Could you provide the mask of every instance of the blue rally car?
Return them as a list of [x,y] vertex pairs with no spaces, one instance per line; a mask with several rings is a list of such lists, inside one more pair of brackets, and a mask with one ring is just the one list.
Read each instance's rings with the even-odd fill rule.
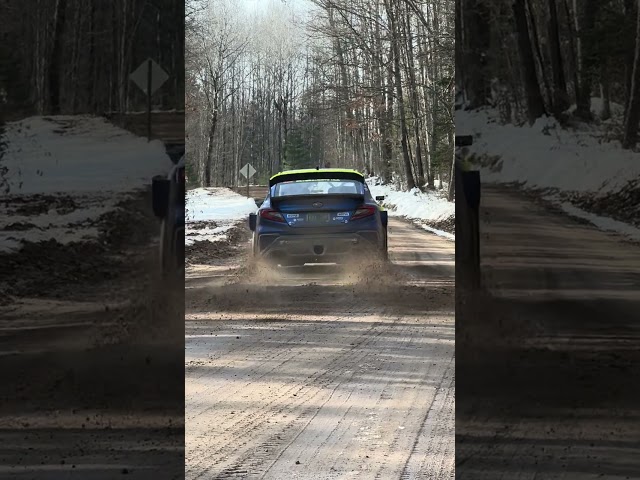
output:
[[269,192],[256,214],[250,214],[249,225],[253,233],[253,253],[255,257],[282,266],[303,265],[307,263],[344,263],[356,257],[367,257],[386,261],[388,257],[387,238],[387,212],[375,201],[383,201],[384,197],[373,198],[362,174],[354,170],[317,168],[281,172],[270,178]]
[[160,259],[163,277],[183,278],[184,270],[185,248],[184,238],[185,228],[185,163],[184,148],[182,148],[182,155],[177,160],[176,155],[170,155],[174,165],[167,176],[160,175],[152,178],[152,195],[153,209],[155,216],[161,220],[160,236]]

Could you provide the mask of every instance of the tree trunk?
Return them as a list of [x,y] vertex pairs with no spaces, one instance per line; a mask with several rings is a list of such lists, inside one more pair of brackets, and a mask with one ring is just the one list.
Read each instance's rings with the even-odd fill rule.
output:
[[409,86],[411,94],[411,107],[413,118],[414,133],[416,146],[415,154],[415,158],[417,169],[417,183],[420,189],[425,185],[425,178],[422,155],[421,138],[421,124],[420,117],[418,91],[416,79],[413,43],[413,37],[411,31],[411,17],[408,11],[405,18],[405,34],[407,38],[408,46],[407,53],[408,69],[408,74],[410,82]]
[[552,103],[552,95],[547,76],[545,66],[545,62],[539,42],[539,37],[534,12],[531,5],[531,0],[527,1],[525,0],[529,16],[529,23],[531,27],[531,33],[530,37],[534,48],[535,56],[537,59],[540,73],[540,77],[542,80],[544,91],[549,103]]
[[451,163],[450,178],[448,191],[448,195],[447,197],[449,202],[453,202],[455,198],[455,154],[454,157]]
[[[625,51],[625,91],[630,92],[632,87],[633,67],[634,63],[635,49],[633,45],[628,45]],[[634,21],[634,26],[628,25],[630,31],[632,28],[635,30],[635,19],[638,13],[637,0],[624,0],[625,19],[629,22]],[[625,112],[629,109],[629,104],[630,96],[626,94],[625,103]]]
[[553,80],[552,89],[553,93],[552,102],[552,112],[557,116],[569,107],[569,102],[562,58],[559,30],[558,14],[556,0],[549,0],[549,21],[548,30],[551,68]]
[[210,119],[210,124],[208,132],[208,144],[204,175],[204,186],[209,187],[213,186],[212,179],[212,171],[214,151],[214,137],[215,137],[218,119],[218,105],[217,94],[215,94],[212,111]]
[[[383,183],[387,183],[391,181],[391,166],[393,151],[393,145],[390,136],[390,129],[388,109],[388,92],[382,65],[376,59],[372,59],[376,88],[379,93],[378,102],[376,113],[380,135],[380,159],[379,173]],[[379,23],[375,22],[375,41],[376,49],[380,57],[382,57],[382,42]]]
[[391,42],[393,52],[394,76],[398,106],[400,116],[401,132],[401,143],[402,147],[404,168],[406,176],[407,188],[410,190],[416,186],[412,170],[408,147],[408,134],[401,76],[400,65],[400,53],[398,45],[398,36],[397,19],[389,2],[392,0],[386,0],[387,12],[390,24],[392,37]]
[[56,115],[60,113],[60,83],[62,56],[62,39],[64,31],[66,11],[66,0],[57,0],[54,17],[53,45],[52,54],[49,66],[48,78],[49,96],[49,114]]
[[350,103],[351,99],[350,97],[348,76],[344,53],[340,37],[337,32],[332,9],[329,9],[329,20],[334,36],[333,40],[338,62],[338,66],[340,74],[340,100],[344,109],[347,121],[349,137],[352,141],[354,150],[353,152],[356,157],[361,157],[361,151],[356,131],[359,127],[356,120]]
[[123,0],[122,15],[122,22],[119,43],[119,62],[118,77],[115,79],[118,86],[118,97],[119,103],[118,107],[120,112],[126,112],[127,94],[127,82],[128,78],[127,73],[127,63],[126,59],[128,42],[127,41],[129,10],[129,0]]
[[611,118],[611,100],[610,81],[608,67],[608,62],[602,61],[600,68],[600,87],[602,102],[602,108],[601,112],[599,112],[601,120],[607,120]]
[[89,90],[89,107],[91,111],[96,112],[97,110],[97,84],[96,65],[97,63],[95,59],[96,52],[95,29],[95,16],[96,11],[95,4],[92,2],[89,7],[90,11],[89,16],[90,14],[89,43],[89,66],[88,70],[89,74],[91,87]]
[[594,52],[594,39],[590,36],[595,26],[597,12],[599,5],[599,0],[584,0],[584,6],[580,13],[574,12],[579,21],[578,40],[580,46],[579,51],[579,62],[580,66],[579,73],[580,80],[577,98],[576,115],[584,120],[588,121],[592,119],[591,106],[591,95],[594,73],[596,66],[596,60]]
[[[455,155],[455,139],[454,130],[450,128],[448,136],[449,145],[454,147],[452,152],[448,194],[448,201],[453,202],[455,195],[455,166],[456,162]],[[451,103],[450,110],[451,115],[453,119],[455,112],[455,107],[453,103]],[[455,91],[455,86],[452,82],[451,87],[450,94],[453,95]],[[442,185],[442,179],[441,182]]]
[[487,65],[487,57],[490,47],[491,30],[488,7],[483,0],[467,0],[463,2],[461,20],[464,25],[463,34],[466,34],[466,40],[460,47],[465,52],[461,55],[464,59],[466,77],[465,91],[468,98],[470,110],[486,105],[489,97],[489,87],[490,83]]
[[640,8],[638,8],[636,18],[636,42],[631,81],[628,106],[625,117],[622,145],[624,149],[630,149],[635,147],[638,139],[638,128],[640,120]]
[[568,4],[569,0],[560,0],[564,3],[565,14],[567,21],[567,27],[569,34],[569,44],[571,56],[573,63],[573,74],[574,94],[576,101],[576,105],[578,102],[578,98],[580,90],[579,70],[580,70],[579,40],[577,37],[577,22],[576,18],[572,23],[572,14]]
[[[385,120],[387,131],[386,141],[383,147],[383,157],[388,159],[385,168],[387,168],[389,181],[392,181],[392,174],[394,150],[395,145],[393,131],[394,123],[394,107],[395,103],[394,90],[394,83],[393,68],[389,62],[386,74],[386,89],[385,91],[386,101]],[[391,45],[388,52],[390,60],[393,56],[393,47]]]
[[[461,90],[463,94],[467,94],[464,90],[465,85],[467,85],[467,72],[465,63],[466,43],[466,35],[464,30],[466,26],[463,20],[465,13],[465,0],[456,0],[455,11],[455,83]],[[421,41],[421,45],[425,44]]]
[[518,43],[520,52],[524,83],[527,100],[527,110],[529,122],[531,124],[545,113],[544,104],[542,97],[535,67],[535,60],[531,44],[527,19],[525,0],[515,0],[513,4],[513,8],[517,31]]

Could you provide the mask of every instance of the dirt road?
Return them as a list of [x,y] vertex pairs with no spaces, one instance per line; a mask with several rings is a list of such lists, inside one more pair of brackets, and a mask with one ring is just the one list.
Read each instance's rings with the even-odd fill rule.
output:
[[387,479],[413,478],[450,479],[454,471],[454,243],[402,222],[390,220],[390,256],[394,265],[388,269],[360,270],[310,266],[274,275],[244,267],[248,244],[245,240],[224,259],[209,265],[193,265],[186,271],[186,335],[185,368],[186,478],[328,479],[349,477]]
[[[152,124],[152,138],[161,140],[167,143],[180,142],[184,142],[184,135],[185,111],[154,111],[151,118]],[[141,137],[146,137],[147,133],[147,115],[145,111],[138,113],[129,113],[124,115],[117,113],[104,115],[113,123]]]
[[[0,449],[0,478],[39,479],[109,479],[125,474],[133,478],[162,479],[182,478],[184,474],[183,284],[169,285],[161,281],[158,253],[158,221],[152,214],[150,188],[145,188],[147,181],[141,177],[137,188],[112,191],[90,186],[79,191],[48,189],[48,176],[61,175],[60,187],[80,184],[83,173],[90,171],[81,154],[111,152],[116,166],[120,160],[112,146],[146,144],[91,117],[57,117],[27,121],[13,131],[11,139],[0,137],[0,167],[6,167],[6,158],[22,158],[27,166],[32,159],[46,158],[40,184],[23,171],[26,191],[1,188],[4,197],[0,209]],[[135,149],[148,157],[150,179],[156,167],[163,170],[171,163],[159,150]],[[147,175],[133,164],[128,179]],[[6,168],[0,174],[0,185],[15,172]],[[75,168],[74,155],[82,159],[83,168]],[[68,160],[74,168],[64,169]],[[10,153],[2,159],[2,149]],[[121,168],[110,164],[113,171]]]
[[[485,186],[481,208],[482,264],[487,294],[474,299],[463,309],[457,310],[458,334],[456,338],[458,393],[456,409],[456,477],[463,479],[574,479],[593,478],[622,479],[639,478],[640,466],[640,352],[637,347],[640,339],[640,247],[615,236],[570,219],[548,205],[506,189]],[[468,337],[463,344],[462,331]]]
[[[65,246],[42,244],[13,255],[3,254],[1,281],[5,279],[15,297],[0,308],[0,478],[25,479],[109,479],[126,474],[127,478],[152,479],[178,479],[184,476],[183,371],[182,319],[183,285],[173,291],[160,290],[152,273],[156,271],[157,247],[143,237],[140,244],[128,245],[122,263],[114,263],[106,253],[78,261],[73,254],[78,245]],[[100,279],[104,271],[112,274]],[[95,267],[87,272],[89,263]]]

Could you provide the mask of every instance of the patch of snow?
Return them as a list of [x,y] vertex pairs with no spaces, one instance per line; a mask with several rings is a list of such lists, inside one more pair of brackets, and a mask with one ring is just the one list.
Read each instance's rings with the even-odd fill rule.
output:
[[[456,111],[456,129],[459,134],[473,134],[475,143],[467,149],[470,153],[499,157],[494,167],[481,167],[483,183],[521,183],[527,188],[553,189],[560,192],[603,197],[619,191],[631,181],[640,178],[640,156],[635,152],[623,149],[618,141],[606,142],[597,137],[604,135],[605,127],[583,124],[573,129],[562,128],[553,118],[546,117],[538,119],[533,126],[500,125],[496,111],[488,108],[474,111]],[[551,195],[548,199],[562,208],[566,213],[589,221],[600,229],[618,233],[638,240],[640,232],[636,227],[613,219],[589,213],[561,200],[562,195]],[[592,97],[592,111],[598,115],[602,107],[602,99]],[[623,116],[624,107],[612,102],[611,107],[613,117]],[[576,110],[574,105],[569,111]]]
[[602,230],[614,232],[636,241],[640,241],[640,229],[628,224],[606,217],[599,216],[583,210],[576,207],[570,203],[566,202],[561,204],[562,209],[568,214],[575,217],[581,218],[590,222],[597,227]]
[[[6,124],[2,136],[6,146],[0,159],[0,194],[3,200],[0,210],[0,251],[9,252],[19,250],[24,241],[39,242],[53,239],[62,244],[78,241],[94,241],[100,234],[94,223],[100,216],[117,208],[117,204],[126,198],[126,194],[149,186],[154,175],[166,175],[172,164],[161,141],[150,142],[110,123],[105,118],[85,115],[67,116],[37,116]],[[48,210],[41,211],[42,202],[51,202]],[[62,210],[55,210],[59,200]]]
[[13,237],[9,235],[3,233],[0,237],[0,253],[4,253],[13,252],[20,250],[22,244],[20,240]]
[[[240,221],[247,218],[249,214],[258,211],[254,200],[238,194],[227,188],[197,188],[186,192],[186,224],[185,239],[186,245],[190,245],[197,241],[219,241],[226,238],[226,232]],[[199,229],[193,228],[196,222],[212,222],[216,225],[212,228],[208,227]]]
[[186,236],[185,239],[186,245],[190,245],[198,241],[209,241],[213,242],[227,239],[227,232],[234,226],[236,222],[231,223],[225,223],[224,225],[214,228],[194,229],[190,229],[187,222]]
[[430,227],[426,225],[422,224],[421,226],[426,230],[433,233],[438,236],[445,238],[449,240],[455,241],[455,235],[452,234],[447,232]]
[[59,243],[64,244],[75,242],[94,241],[99,235],[99,230],[95,227],[80,227],[73,225],[68,226],[53,226],[41,229],[31,229],[23,231],[6,231],[0,232],[0,252],[9,252],[19,250],[25,241],[36,243],[51,240],[55,240]]
[[[597,116],[599,116],[603,109],[604,104],[604,100],[599,97],[591,97],[591,111]],[[610,102],[610,112],[613,117],[622,117],[624,114],[624,106],[615,102]],[[574,104],[567,110],[571,113],[574,113],[578,107]]]
[[496,112],[489,108],[475,111],[456,111],[456,129],[459,134],[474,134],[474,144],[468,148],[470,153],[483,154],[500,157],[501,167],[498,172],[483,168],[482,175],[484,181],[502,183],[523,182],[526,187],[541,188],[552,188],[564,191],[603,194],[619,190],[631,180],[640,177],[640,161],[637,153],[622,149],[618,142],[602,143],[595,135],[594,130],[565,130],[560,128],[553,118],[541,118],[532,126],[499,125]]
[[101,117],[85,116],[53,116],[49,117],[31,117],[21,121],[7,123],[3,137],[8,145],[0,162],[0,168],[5,170],[0,179],[0,186],[4,194],[96,193],[105,191],[118,192],[129,191],[149,185],[153,175],[167,173],[172,165],[162,142],[157,140],[149,142],[113,125]]
[[438,192],[431,191],[423,192],[416,188],[408,192],[398,190],[392,185],[380,185],[377,177],[370,177],[367,181],[373,197],[385,195],[383,203],[389,210],[389,215],[403,217],[414,220],[420,220],[428,222],[435,222],[447,219],[455,215],[455,203],[447,201],[444,196],[446,191]]
[[13,214],[0,217],[0,229],[3,229],[12,224],[19,223],[27,223],[39,228],[47,228],[53,226],[59,226],[70,225],[94,219],[112,210],[115,202],[107,200],[103,203],[99,203],[94,199],[90,199],[87,203],[80,205],[78,209],[66,214],[59,214],[55,209],[51,209],[47,212],[39,215],[19,215]]
[[[121,195],[116,198],[105,196],[87,196],[74,198],[75,209],[68,213],[60,213],[52,207],[46,212],[34,215],[18,214],[12,210],[13,203],[9,200],[0,206],[0,251],[7,252],[18,250],[23,242],[36,242],[54,240],[62,244],[74,242],[95,240],[99,234],[98,229],[91,223],[102,215],[116,209],[116,203],[124,199]],[[20,225],[24,228],[16,228],[15,225]]]
[[187,221],[195,222],[206,221],[214,221],[237,220],[245,216],[255,212],[257,208],[254,200],[238,194],[227,188],[199,188],[187,191],[186,199],[187,213]]

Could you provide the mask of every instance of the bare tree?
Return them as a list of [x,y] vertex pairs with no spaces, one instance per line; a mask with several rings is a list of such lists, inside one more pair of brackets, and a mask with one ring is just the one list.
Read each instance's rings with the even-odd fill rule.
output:
[[[187,51],[189,118],[187,122],[190,151],[194,152],[193,167],[198,173],[201,184],[232,185],[238,181],[237,168],[248,161],[257,167],[259,182],[281,169],[311,167],[328,164],[358,169],[369,175],[378,175],[386,182],[395,181],[407,188],[433,188],[435,176],[448,183],[450,175],[453,123],[450,111],[453,100],[449,85],[453,77],[453,7],[437,0],[408,0],[400,3],[369,0],[314,0],[312,10],[296,11],[293,6],[273,4],[265,11],[253,16],[246,12],[221,8],[222,0],[211,0],[209,4],[216,17],[200,14],[195,17],[208,20],[188,34]],[[246,25],[227,33],[220,19],[225,16],[235,25]],[[216,21],[217,38],[210,29]],[[215,63],[214,58],[225,58],[223,64]],[[242,32],[242,41],[238,43],[238,32]],[[242,47],[237,51],[231,47],[236,44]]]
[[631,148],[636,145],[638,137],[638,127],[640,120],[640,7],[636,16],[637,20],[635,56],[634,57],[630,88],[628,105],[624,125],[624,134],[622,144],[624,148]]
[[[10,52],[19,68],[13,68],[5,82],[9,98],[9,108],[18,108],[18,102],[30,113],[72,114],[77,113],[97,113],[142,109],[145,105],[145,96],[130,87],[130,71],[149,57],[156,59],[171,76],[174,88],[165,88],[154,99],[158,106],[169,109],[182,109],[184,105],[184,57],[181,49],[175,49],[184,39],[181,17],[185,14],[182,9],[177,10],[175,2],[168,0],[115,0],[101,4],[84,0],[23,0],[0,2],[0,17],[3,30],[2,48]],[[159,58],[169,48],[174,50],[170,58]]]

